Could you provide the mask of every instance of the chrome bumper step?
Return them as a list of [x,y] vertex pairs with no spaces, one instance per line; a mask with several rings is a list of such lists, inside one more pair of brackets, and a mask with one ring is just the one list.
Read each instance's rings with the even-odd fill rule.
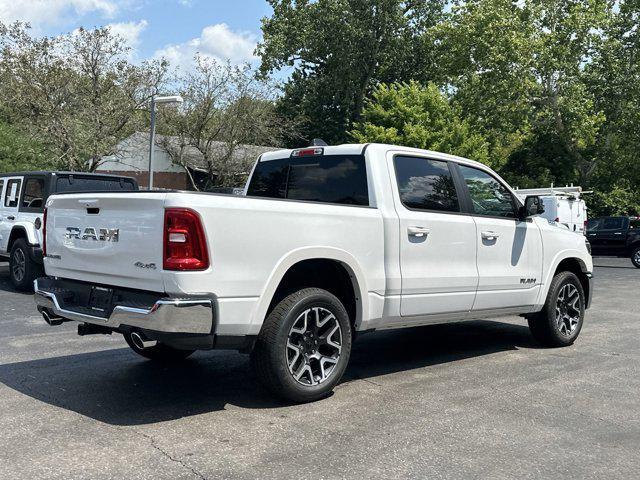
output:
[[161,332],[172,333],[199,334],[211,334],[213,327],[213,304],[211,299],[199,298],[163,298],[156,301],[154,305],[149,308],[134,307],[123,305],[116,305],[108,318],[96,316],[63,308],[58,296],[60,291],[55,287],[56,280],[47,278],[35,280],[34,285],[34,298],[39,311],[46,310],[47,315],[75,321],[89,323],[115,329],[125,326]]

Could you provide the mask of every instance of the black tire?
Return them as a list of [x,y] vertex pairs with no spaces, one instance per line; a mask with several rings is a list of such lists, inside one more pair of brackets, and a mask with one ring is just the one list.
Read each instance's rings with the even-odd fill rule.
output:
[[633,250],[631,254],[631,259],[632,263],[635,267],[640,269],[640,246],[636,246]]
[[154,361],[171,363],[184,360],[195,352],[195,350],[185,350],[177,349],[161,343],[156,344],[155,346],[142,349],[135,345],[131,338],[131,333],[124,333],[123,335],[126,342],[134,352],[141,356]]
[[9,273],[10,279],[15,289],[21,291],[33,291],[33,281],[43,275],[43,266],[33,261],[29,253],[29,247],[24,239],[20,238],[15,241],[11,250],[9,262]]
[[[583,288],[578,278],[574,273],[565,271],[557,274],[552,280],[544,307],[541,311],[527,318],[531,333],[539,343],[546,347],[562,347],[572,345],[579,335],[584,321],[585,309],[585,296]],[[571,299],[575,299],[576,294],[580,303],[571,308],[564,303],[571,303]],[[575,295],[571,295],[569,299],[562,300],[558,297],[564,292],[563,297],[568,296],[567,292],[573,292],[575,288]],[[574,327],[571,321],[569,315],[578,319]],[[567,314],[561,321],[557,316],[563,313]]]
[[[267,315],[251,355],[252,366],[260,380],[272,393],[286,400],[298,403],[312,402],[327,397],[338,383],[343,375],[348,363],[351,351],[352,337],[351,324],[346,310],[338,298],[326,291],[318,288],[306,288],[289,295],[284,299]],[[306,361],[309,369],[304,378],[296,379],[290,368],[291,357],[299,358],[300,367],[304,367]],[[292,332],[293,327],[303,321],[306,329],[309,324],[315,324],[307,334]],[[289,340],[295,337],[297,350],[291,350]],[[330,354],[334,359],[330,371],[326,366]],[[307,311],[310,321],[301,320]],[[313,373],[322,368],[318,377]],[[321,358],[307,358],[317,355]],[[304,368],[295,368],[298,372]]]

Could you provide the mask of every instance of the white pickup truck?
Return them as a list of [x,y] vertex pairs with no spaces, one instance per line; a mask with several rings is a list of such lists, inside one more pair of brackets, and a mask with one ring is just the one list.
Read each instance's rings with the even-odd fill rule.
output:
[[577,337],[592,296],[592,261],[585,237],[556,226],[536,216],[543,210],[537,196],[521,201],[499,176],[482,164],[446,154],[395,146],[371,144],[315,147],[266,153],[257,161],[243,196],[165,191],[54,195],[48,198],[44,233],[46,278],[35,280],[36,302],[46,321],[53,325],[70,320],[79,322],[79,334],[121,332],[133,350],[148,358],[163,360],[180,359],[199,349],[227,348],[251,353],[252,364],[267,387],[280,396],[299,402],[316,400],[330,393],[345,371],[354,339],[362,332],[516,314],[527,317],[533,335],[546,346],[571,345]]

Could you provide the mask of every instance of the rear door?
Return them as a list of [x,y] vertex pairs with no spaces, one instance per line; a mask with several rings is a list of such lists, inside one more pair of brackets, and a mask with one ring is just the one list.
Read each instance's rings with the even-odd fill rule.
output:
[[407,323],[406,317],[453,313],[466,314],[472,307],[478,280],[476,264],[476,227],[472,218],[462,212],[462,204],[450,162],[416,156],[398,155],[391,158],[390,170],[395,203],[400,225],[400,254],[402,281],[401,298],[401,314],[403,323]]
[[588,234],[588,238],[593,248],[593,255],[606,255],[610,256],[625,255],[626,251],[626,239],[629,226],[629,219],[626,217],[605,217],[594,223],[595,228],[590,228]]
[[[19,221],[34,224],[39,217],[42,220],[44,209],[44,205],[47,195],[46,189],[47,179],[45,175],[29,175],[24,178],[19,204]],[[41,242],[41,230],[35,230],[39,245]]]
[[577,199],[575,202],[576,209],[576,215],[575,222],[576,226],[575,231],[579,233],[585,234],[585,227],[588,219],[587,214],[587,210],[585,202],[581,199]]
[[6,182],[5,178],[0,178],[0,253],[3,253],[2,244],[2,240],[3,236],[2,231],[2,226],[4,211],[4,205],[3,201],[4,197],[4,189]]
[[0,213],[0,252],[7,253],[7,249],[10,236],[13,227],[17,219],[20,193],[23,179],[22,177],[4,177],[4,191],[0,200],[1,204]]
[[526,308],[534,305],[539,291],[542,274],[542,244],[540,231],[536,224],[530,220],[518,220],[518,204],[508,188],[489,171],[460,164],[457,167],[469,196],[477,233],[475,240],[477,248],[478,289],[473,307],[473,311],[492,310],[510,308]]

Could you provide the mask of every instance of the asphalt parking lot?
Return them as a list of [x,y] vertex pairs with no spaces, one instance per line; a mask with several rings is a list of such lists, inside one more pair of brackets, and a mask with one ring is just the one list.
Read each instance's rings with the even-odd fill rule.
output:
[[157,366],[131,353],[120,336],[77,337],[73,323],[51,329],[36,313],[31,296],[13,292],[9,285],[6,264],[0,262],[0,479],[213,479],[288,478],[305,479],[358,478],[638,478],[640,468],[640,309],[636,304],[640,290],[640,273],[628,260],[596,259],[596,295],[580,338],[574,346],[563,349],[539,349],[532,339],[524,322],[516,317],[365,335],[357,342],[346,377],[331,398],[309,405],[286,405],[274,400],[255,382],[246,356],[230,352],[199,352],[181,365]]

